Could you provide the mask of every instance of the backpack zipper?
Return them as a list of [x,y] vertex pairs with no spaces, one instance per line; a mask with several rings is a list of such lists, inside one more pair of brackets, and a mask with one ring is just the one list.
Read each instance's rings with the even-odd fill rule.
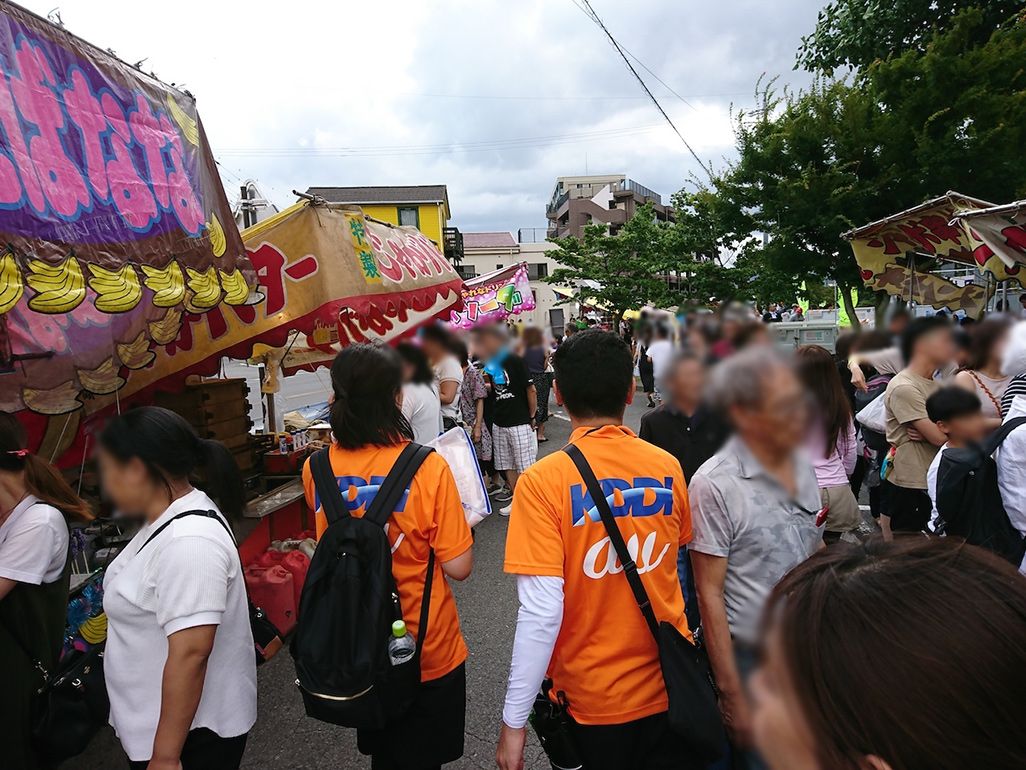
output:
[[303,687],[299,679],[295,679],[295,685],[310,695],[323,699],[333,701],[338,701],[342,702],[355,700],[367,694],[373,689],[374,685],[372,684],[362,691],[353,695],[347,696],[334,696],[316,692]]

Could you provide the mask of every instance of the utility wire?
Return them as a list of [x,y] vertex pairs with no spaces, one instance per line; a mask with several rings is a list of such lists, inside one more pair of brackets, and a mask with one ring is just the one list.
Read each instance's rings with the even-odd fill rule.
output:
[[589,0],[572,0],[605,34],[613,46],[620,55],[631,73],[641,86],[645,93],[666,121],[681,140],[691,155],[711,179],[713,175],[712,171],[702,160],[688,142],[661,105],[638,72],[619,43],[612,35],[590,4]]

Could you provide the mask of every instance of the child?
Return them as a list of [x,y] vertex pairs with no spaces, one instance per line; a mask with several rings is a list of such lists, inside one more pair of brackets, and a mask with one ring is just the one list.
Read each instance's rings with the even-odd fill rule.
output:
[[942,454],[949,447],[962,448],[983,440],[988,432],[980,400],[976,394],[958,386],[947,386],[939,389],[926,400],[926,408],[928,416],[947,437],[947,442],[942,446],[933,459],[927,472],[927,481],[928,493],[932,503],[932,512],[930,530],[935,532],[938,522],[937,501],[937,477]]

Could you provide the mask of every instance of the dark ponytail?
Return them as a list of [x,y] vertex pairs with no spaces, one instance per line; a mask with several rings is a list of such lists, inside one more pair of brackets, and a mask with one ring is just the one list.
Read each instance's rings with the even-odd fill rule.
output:
[[402,372],[399,357],[392,349],[381,346],[358,344],[347,347],[338,354],[331,367],[333,395],[329,419],[336,442],[343,448],[355,449],[368,445],[386,446],[413,439],[413,432],[398,403],[398,398],[402,383]]
[[24,472],[26,488],[31,495],[61,511],[66,516],[73,516],[87,521],[94,518],[89,506],[75,493],[60,472],[49,463],[27,450],[25,432],[21,424],[14,416],[0,411],[0,471]]
[[[220,442],[199,438],[192,426],[178,414],[159,407],[141,407],[127,412],[110,420],[98,439],[102,447],[121,462],[137,459],[143,463],[152,478],[170,491],[172,481],[187,481],[202,489],[217,502],[222,512],[230,519],[241,517],[245,504],[242,476],[233,456]],[[196,478],[198,470],[203,480]]]

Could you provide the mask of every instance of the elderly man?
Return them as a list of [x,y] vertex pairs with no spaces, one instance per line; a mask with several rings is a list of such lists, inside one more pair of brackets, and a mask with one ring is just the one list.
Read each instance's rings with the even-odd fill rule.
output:
[[695,537],[689,546],[709,656],[720,693],[721,713],[742,767],[760,768],[765,765],[750,751],[750,713],[743,684],[754,665],[758,626],[766,597],[777,582],[790,570],[822,546],[822,528],[825,513],[821,511],[818,483],[810,460],[798,451],[806,436],[806,395],[788,363],[769,346],[746,349],[717,366],[711,374],[709,391],[716,405],[729,419],[736,434],[696,472],[689,487]]

